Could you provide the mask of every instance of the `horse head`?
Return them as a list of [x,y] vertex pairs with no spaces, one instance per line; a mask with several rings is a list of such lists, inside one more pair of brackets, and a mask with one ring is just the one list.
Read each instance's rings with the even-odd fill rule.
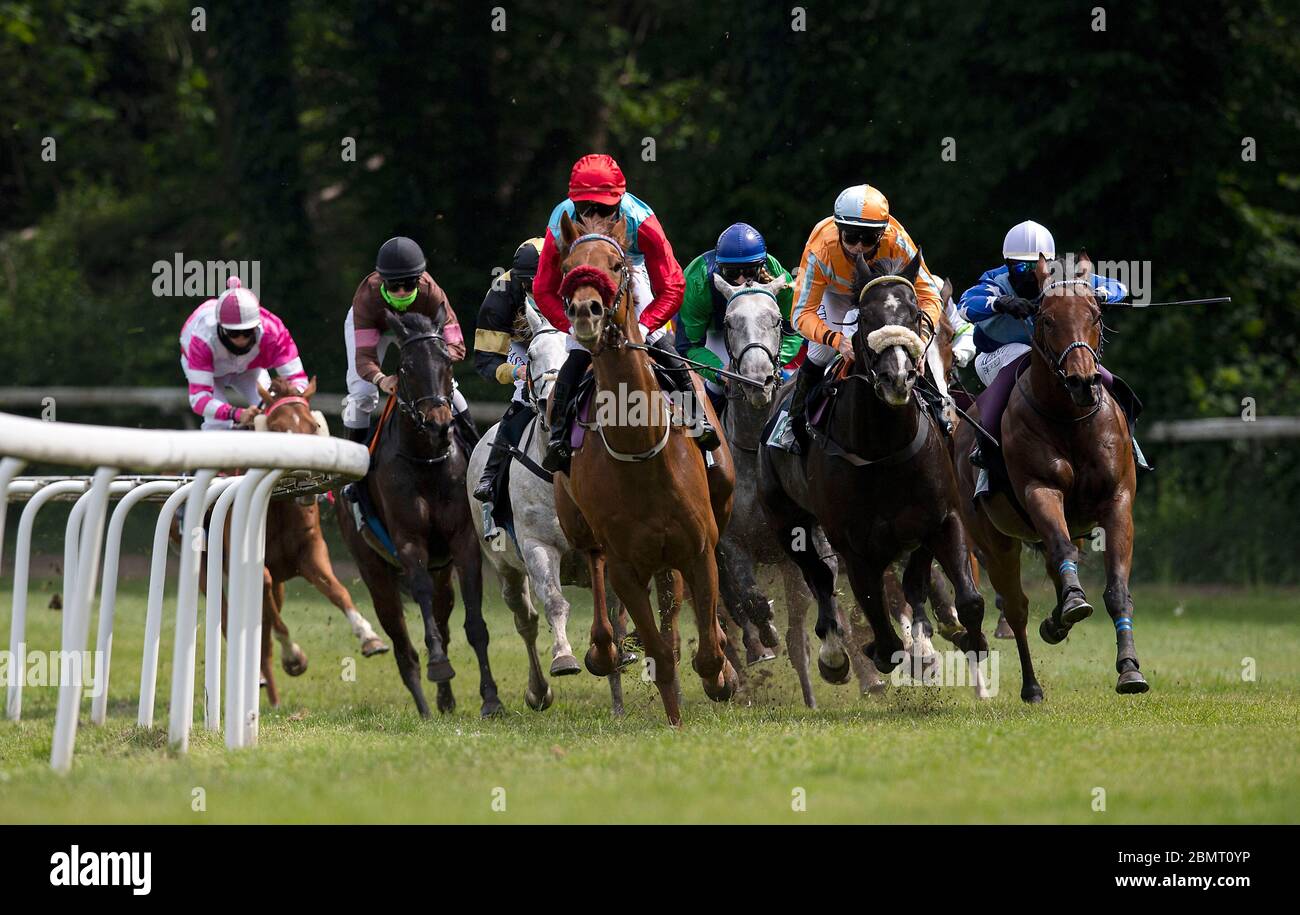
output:
[[320,434],[320,427],[310,407],[310,399],[316,392],[316,377],[312,378],[306,388],[300,391],[283,378],[275,377],[268,389],[258,385],[257,389],[264,406],[263,413],[255,419],[255,428],[259,431],[269,431],[302,434]]
[[1076,278],[1049,282],[1052,267],[1041,254],[1036,270],[1040,288],[1040,298],[1034,321],[1032,341],[1035,349],[1064,385],[1076,407],[1091,407],[1097,405],[1100,380],[1098,366],[1102,337],[1102,309],[1090,280],[1093,262],[1084,251],[1077,259],[1078,267]]
[[450,430],[452,419],[452,360],[441,332],[442,325],[421,314],[409,313],[400,315],[389,312],[386,321],[398,344],[400,358],[396,396],[399,409],[439,455],[444,455],[450,447]]
[[853,340],[855,373],[865,376],[872,383],[876,396],[891,407],[903,407],[909,402],[914,385],[922,368],[924,344],[920,335],[923,321],[929,322],[920,310],[914,286],[921,264],[920,249],[906,266],[899,260],[887,258],[869,264],[860,254],[856,259],[853,293],[858,313]]
[[630,296],[631,269],[627,253],[626,224],[620,215],[605,218],[594,216],[580,218],[575,222],[566,213],[561,216],[559,245],[563,276],[560,292],[576,339],[595,356],[606,342],[616,343],[620,338],[640,343]]
[[533,306],[526,306],[525,312],[531,334],[528,346],[527,385],[528,395],[534,403],[544,428],[549,429],[548,406],[559,371],[566,360],[568,353],[565,334],[555,329]]
[[713,279],[715,286],[726,300],[724,323],[724,340],[729,359],[728,369],[756,382],[743,386],[746,399],[752,407],[761,408],[770,404],[779,379],[782,318],[776,295],[786,286],[785,276],[781,276],[765,284],[752,279],[733,286],[715,272]]

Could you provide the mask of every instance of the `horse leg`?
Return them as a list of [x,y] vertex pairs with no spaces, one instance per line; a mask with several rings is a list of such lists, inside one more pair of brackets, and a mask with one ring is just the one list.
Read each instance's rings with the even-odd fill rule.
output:
[[525,645],[528,656],[529,669],[528,682],[525,692],[525,703],[535,711],[543,711],[550,707],[554,697],[542,671],[536,645],[539,616],[531,601],[529,590],[529,582],[525,573],[513,567],[503,566],[496,568],[501,581],[503,599],[512,612],[516,629]]
[[606,593],[615,645],[619,654],[619,665],[607,678],[610,690],[612,714],[616,717],[622,717],[624,713],[622,682],[622,672],[625,667],[623,645],[627,635],[627,614],[622,602],[612,590]]
[[270,591],[271,597],[270,605],[272,613],[270,621],[275,637],[281,648],[281,662],[284,670],[289,676],[297,677],[306,672],[308,665],[308,658],[298,644],[294,642],[282,616],[285,596],[285,586],[283,581],[273,580]]
[[274,587],[269,571],[264,569],[263,574],[262,623],[262,634],[260,648],[260,672],[262,684],[266,689],[268,703],[271,708],[279,708],[279,694],[274,677],[272,636],[277,615]]
[[1044,702],[1044,693],[1036,678],[1030,653],[1027,632],[1029,602],[1021,584],[1021,542],[1005,535],[995,529],[981,517],[978,521],[986,545],[982,553],[990,582],[998,594],[1003,595],[1006,619],[1015,639],[1022,673],[1021,699],[1028,703]]
[[670,725],[675,727],[681,724],[680,705],[676,683],[676,658],[672,647],[656,626],[648,591],[648,580],[640,580],[634,568],[618,560],[610,560],[611,585],[625,605],[643,641],[647,655],[646,663],[658,689]]
[[1133,636],[1133,602],[1128,586],[1133,540],[1133,528],[1131,512],[1131,498],[1129,492],[1121,492],[1112,503],[1103,524],[1106,541],[1107,586],[1104,595],[1106,606],[1115,628],[1117,645],[1116,670],[1119,676],[1115,690],[1121,694],[1141,694],[1150,688],[1140,671]]
[[929,593],[930,606],[934,613],[939,634],[948,641],[955,643],[957,635],[961,629],[955,608],[953,592],[937,563],[932,563],[930,568]]
[[677,572],[671,569],[660,572],[653,577],[658,597],[660,633],[671,648],[674,658],[673,685],[679,704],[684,701],[679,674],[681,655],[680,627],[679,622],[681,608],[684,601],[684,578]]
[[[465,613],[464,627],[467,639],[475,653],[478,662],[480,675],[481,717],[485,718],[506,713],[499,699],[498,688],[491,671],[488,649],[490,638],[488,628],[482,612],[482,554],[477,538],[467,525],[453,544],[453,557],[458,576]],[[533,612],[533,628],[535,633],[537,615]],[[445,621],[439,620],[445,631]]]
[[988,643],[982,631],[982,626],[985,608],[983,598],[976,585],[971,554],[965,529],[958,514],[950,511],[931,542],[931,548],[945,574],[954,586],[956,611],[965,631],[957,637],[956,644],[965,655],[977,698],[989,698],[990,695],[978,665],[987,657]]
[[818,706],[812,689],[808,665],[809,645],[805,622],[810,597],[802,579],[794,568],[783,562],[781,570],[787,603],[787,625],[786,644],[789,657],[799,683],[805,706],[813,710]]
[[817,663],[820,676],[826,681],[837,685],[847,683],[851,675],[850,660],[844,644],[844,629],[838,615],[834,593],[835,573],[821,557],[813,534],[815,523],[811,516],[806,516],[803,523],[782,523],[775,532],[782,549],[799,570],[818,605],[815,632],[821,642]]
[[[454,605],[454,591],[451,583],[452,567],[447,565],[430,573],[431,584],[430,613],[423,618],[426,634],[426,646],[433,658],[433,643],[445,649],[450,643],[449,621]],[[428,666],[427,678],[436,683],[435,706],[440,713],[447,714],[454,712],[456,705],[453,688],[449,677],[440,681],[434,679],[435,669],[432,659]]]
[[[923,546],[912,552],[905,566],[901,584],[898,604],[902,614],[906,616],[911,638],[910,654],[911,658],[910,666],[913,679],[926,684],[935,683],[935,674],[938,669],[938,658],[932,642],[933,628],[926,612],[928,597],[930,570],[933,565],[933,554]],[[891,597],[890,581],[895,578],[890,570],[886,574],[886,599]]]
[[[595,676],[604,677],[614,672],[619,667],[619,653],[614,641],[606,603],[604,574],[605,556],[601,551],[593,550],[587,553],[593,599],[593,620],[590,632],[591,643],[584,660],[587,670]],[[641,620],[636,619],[638,630],[642,631]],[[620,593],[625,602],[627,597]]]
[[774,659],[776,654],[764,643],[776,641],[771,621],[771,611],[767,599],[758,588],[753,574],[754,562],[733,544],[720,543],[715,553],[722,601],[730,617],[741,631],[746,653],[746,664],[753,664]]
[[363,658],[387,652],[389,648],[374,631],[371,625],[357,610],[349,592],[338,580],[333,571],[325,541],[318,531],[299,562],[298,572],[344,614],[355,637],[360,641]]
[[578,674],[581,668],[573,652],[567,634],[567,624],[570,606],[562,591],[560,576],[561,557],[553,547],[526,538],[521,551],[533,593],[540,594],[553,638],[552,659],[549,671],[552,676],[565,676]]
[[872,660],[878,670],[886,674],[892,672],[904,659],[903,643],[894,629],[884,604],[884,572],[888,564],[872,557],[858,556],[845,556],[851,588],[873,630],[874,640],[862,649],[863,653]]
[[700,677],[706,695],[715,702],[728,701],[734,694],[738,685],[737,673],[725,656],[723,647],[727,639],[719,624],[717,614],[718,590],[718,573],[712,551],[705,551],[690,570],[692,601],[699,639],[692,666]]
[[1060,490],[1041,485],[1036,485],[1027,489],[1025,495],[1025,507],[1043,541],[1048,560],[1048,569],[1057,585],[1057,604],[1052,614],[1044,620],[1040,627],[1040,636],[1050,644],[1056,644],[1063,640],[1072,626],[1091,615],[1093,609],[1087,598],[1077,574],[1079,551],[1070,536],[1064,512],[1064,497]]

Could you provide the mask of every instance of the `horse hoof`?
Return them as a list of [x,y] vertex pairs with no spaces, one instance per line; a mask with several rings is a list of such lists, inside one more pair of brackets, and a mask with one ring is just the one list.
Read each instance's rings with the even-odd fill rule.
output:
[[978,655],[982,655],[988,652],[989,648],[987,640],[981,631],[973,635],[963,632],[962,636],[957,639],[955,643],[962,652],[968,654],[973,652]]
[[775,659],[776,655],[768,648],[761,646],[752,646],[746,645],[746,665],[750,666]]
[[994,635],[995,639],[1000,639],[1005,640],[1014,639],[1015,635],[1004,615],[1000,615]]
[[719,676],[721,682],[703,680],[705,694],[714,702],[727,702],[733,697],[739,686],[738,675],[730,663],[724,659],[723,666]]
[[506,710],[503,704],[497,698],[493,698],[484,702],[481,708],[480,715],[482,719],[505,716]]
[[612,645],[608,645],[603,651],[594,644],[589,647],[584,659],[585,666],[589,673],[598,677],[607,677],[618,667],[617,655]]
[[634,665],[640,661],[640,655],[633,651],[624,650],[620,653],[617,670],[622,671]]
[[455,673],[450,661],[446,659],[437,661],[429,660],[427,667],[427,677],[429,681],[440,684],[445,683],[454,678]]
[[293,653],[282,657],[282,667],[286,674],[293,677],[301,676],[308,669],[308,660],[306,654],[295,644]]
[[851,667],[848,655],[844,654],[842,665],[831,666],[824,662],[820,654],[817,660],[818,672],[823,680],[834,685],[842,685],[848,682],[851,676]]
[[871,642],[863,647],[862,652],[876,667],[881,674],[889,674],[896,668],[901,661],[900,655],[902,647],[900,642],[900,646],[887,655],[883,655],[876,642]]
[[363,642],[361,649],[363,657],[369,657],[390,652],[390,647],[377,636],[368,639]]
[[778,647],[779,643],[779,635],[774,625],[768,620],[766,623],[758,627],[759,637],[762,644],[768,648],[774,649]]
[[1093,613],[1093,608],[1081,594],[1076,593],[1071,598],[1062,608],[1061,617],[1062,622],[1067,629],[1087,618]]
[[1024,702],[1031,704],[1036,704],[1043,703],[1045,699],[1044,693],[1040,685],[1036,684],[1022,688],[1021,697]]
[[439,684],[436,699],[436,707],[440,714],[449,714],[454,713],[456,706],[456,701],[449,685],[445,682]]
[[861,695],[866,696],[878,696],[882,695],[886,692],[887,682],[882,678],[878,678],[870,681],[862,688]]
[[564,654],[554,658],[550,667],[550,672],[551,676],[564,676],[575,675],[581,672],[581,667],[576,658],[570,654]]
[[1058,644],[1063,641],[1067,633],[1064,629],[1058,630],[1055,625],[1050,618],[1044,618],[1040,625],[1039,632],[1043,641],[1050,645]]
[[1149,689],[1149,685],[1137,669],[1129,669],[1119,676],[1116,687],[1117,693],[1126,695],[1146,693]]
[[957,622],[951,624],[940,621],[937,627],[937,631],[940,636],[954,645],[958,645],[960,636],[965,632],[965,628]]
[[[552,705],[554,697],[552,688],[548,685],[544,696],[539,699],[530,688],[526,688],[525,693],[525,701],[529,708],[538,712],[547,710]],[[575,669],[572,673],[577,673],[575,659]]]

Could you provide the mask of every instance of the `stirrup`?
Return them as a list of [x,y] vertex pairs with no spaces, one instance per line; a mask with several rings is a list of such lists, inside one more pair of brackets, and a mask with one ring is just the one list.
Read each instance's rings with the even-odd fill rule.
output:
[[970,463],[974,466],[987,471],[987,465],[983,453],[978,442],[973,448],[969,456]]
[[494,503],[490,501],[485,501],[481,508],[484,540],[490,543],[501,533],[501,529],[495,522],[492,513],[494,507]]
[[561,471],[571,457],[571,452],[567,441],[555,441],[548,444],[548,448],[542,462],[543,469],[552,473]]
[[492,499],[496,486],[496,480],[495,476],[489,477],[485,475],[473,492],[473,498],[482,503],[489,503]]

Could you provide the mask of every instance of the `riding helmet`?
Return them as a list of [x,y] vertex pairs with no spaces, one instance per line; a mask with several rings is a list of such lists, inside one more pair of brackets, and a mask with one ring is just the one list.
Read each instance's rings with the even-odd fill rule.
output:
[[1055,246],[1053,236],[1043,225],[1028,219],[1013,227],[1005,236],[1002,249],[1003,259],[1008,260],[1038,260],[1040,253],[1049,259],[1055,258]]
[[834,221],[840,226],[858,226],[870,228],[885,228],[889,222],[889,203],[883,194],[872,186],[864,184],[847,188],[838,195],[834,207]]
[[626,191],[626,180],[618,164],[611,156],[604,154],[589,154],[579,159],[572,168],[569,186],[569,199],[574,202],[589,201],[604,205],[612,205],[618,203]]
[[746,264],[765,261],[767,252],[764,240],[760,233],[751,226],[744,223],[735,223],[723,231],[717,241],[715,252],[715,263],[742,263]]
[[390,239],[381,246],[377,255],[375,268],[382,278],[386,280],[418,276],[426,270],[425,256],[418,244],[408,237],[399,236]]

